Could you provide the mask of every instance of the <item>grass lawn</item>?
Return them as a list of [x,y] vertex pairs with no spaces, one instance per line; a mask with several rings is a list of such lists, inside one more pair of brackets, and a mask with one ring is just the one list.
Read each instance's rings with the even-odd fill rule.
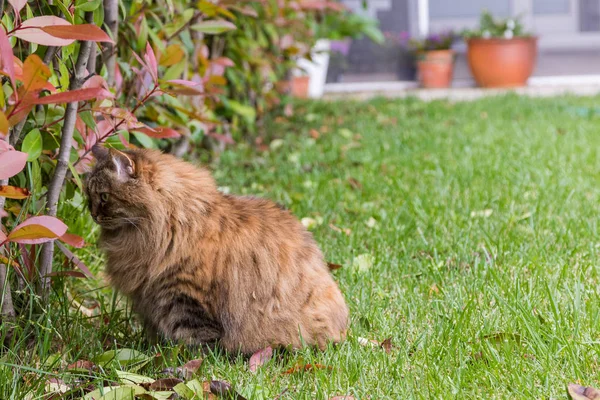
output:
[[[346,343],[323,352],[305,350],[292,354],[279,354],[252,374],[244,358],[229,359],[222,354],[207,354],[197,374],[199,380],[227,380],[247,399],[325,399],[338,395],[353,395],[356,399],[443,398],[566,398],[565,384],[575,382],[600,387],[600,274],[598,212],[600,201],[600,115],[592,111],[599,98],[572,98],[532,99],[510,96],[461,103],[377,99],[370,102],[307,103],[299,105],[297,115],[288,121],[273,121],[269,128],[275,136],[287,139],[272,141],[270,150],[257,155],[243,145],[225,153],[211,166],[220,185],[232,193],[263,195],[283,204],[310,225],[328,260],[343,266],[334,272],[351,310],[350,338]],[[57,282],[52,307],[42,316],[30,306],[32,322],[16,331],[10,348],[0,357],[0,399],[19,399],[32,389],[35,398],[41,398],[47,378],[59,377],[68,385],[86,382],[98,388],[119,381],[119,369],[158,379],[165,368],[179,366],[199,355],[176,347],[148,348],[142,337],[139,325],[126,308],[125,300],[96,280],[65,279]],[[105,351],[127,348],[138,350],[132,363],[96,358]],[[94,246],[76,252],[96,272],[102,270],[102,258]],[[93,360],[101,367],[93,372],[66,372],[66,365],[79,360]],[[392,351],[361,344],[359,338],[393,341]],[[297,364],[319,364],[333,368],[284,373]],[[83,305],[90,317],[73,307],[72,298]],[[82,213],[75,202],[70,213]]]

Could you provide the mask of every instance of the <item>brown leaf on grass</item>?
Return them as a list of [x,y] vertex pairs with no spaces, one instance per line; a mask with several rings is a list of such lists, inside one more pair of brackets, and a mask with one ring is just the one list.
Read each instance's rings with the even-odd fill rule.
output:
[[160,372],[163,374],[169,374],[177,376],[182,379],[187,380],[191,380],[198,369],[199,369],[203,361],[202,359],[195,359],[189,361],[181,367],[174,368],[170,367],[165,369]]
[[93,362],[86,360],[79,360],[75,362],[68,365],[66,369],[69,370],[83,370],[92,371],[96,369],[97,367]]
[[520,345],[522,341],[521,335],[517,333],[505,332],[497,332],[495,333],[483,336],[483,340],[484,339],[498,346],[504,343],[514,342],[515,344]]
[[163,378],[161,379],[155,380],[154,382],[150,384],[149,389],[153,391],[165,391],[172,390],[174,386],[178,384],[183,382],[183,380],[176,378]]
[[358,190],[362,190],[363,187],[361,183],[356,179],[352,177],[348,177],[347,180],[349,184],[353,189]]
[[223,398],[239,400],[247,400],[235,391],[230,383],[225,381],[214,380],[204,383],[205,390],[208,383],[208,391],[213,394]]
[[352,396],[348,396],[350,395],[346,396],[335,396],[330,398],[329,400],[352,400],[356,399]]
[[263,349],[259,350],[252,355],[249,361],[249,367],[250,371],[254,373],[257,369],[272,358],[273,354],[273,350],[270,346]]
[[329,226],[331,229],[339,233],[344,233],[348,236],[350,236],[352,232],[351,229],[347,228],[340,228],[336,226],[332,223],[330,223]]
[[590,387],[585,387],[580,385],[574,384],[569,384],[567,387],[567,391],[570,398],[574,400],[595,400],[600,399],[600,390]]
[[307,371],[322,369],[330,370],[334,369],[330,366],[326,366],[321,364],[298,364],[282,373],[286,375],[287,375],[302,371],[306,372]]
[[309,133],[310,133],[310,136],[314,139],[318,139],[320,136],[320,132],[315,129],[311,129]]
[[385,352],[389,354],[392,350],[394,346],[393,346],[392,342],[392,338],[391,337],[386,339],[380,344],[381,348],[383,348]]
[[203,361],[202,359],[196,359],[189,361],[183,366],[179,368],[177,368],[177,372],[185,379],[188,380],[192,378],[201,365]]
[[375,340],[359,337],[358,339],[358,343],[363,346],[368,347],[378,347],[382,348],[385,352],[389,354],[395,346],[392,343],[392,339],[391,337],[386,339],[382,342],[379,342]]
[[327,262],[327,264],[330,270],[336,270],[342,268],[342,265],[329,262]]

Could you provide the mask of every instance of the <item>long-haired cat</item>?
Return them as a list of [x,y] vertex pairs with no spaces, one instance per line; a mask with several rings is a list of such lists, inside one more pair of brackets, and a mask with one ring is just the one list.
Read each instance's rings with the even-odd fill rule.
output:
[[101,227],[100,244],[107,254],[106,273],[112,285],[132,299],[133,308],[142,318],[147,328],[163,337],[191,344],[218,343],[229,352],[251,353],[267,346],[299,347],[303,345],[315,345],[323,349],[328,341],[339,342],[345,338],[348,321],[348,310],[342,295],[331,275],[320,251],[312,236],[293,215],[270,201],[256,198],[228,196],[220,192],[209,172],[169,155],[149,150],[134,150],[122,151],[95,146],[93,152],[98,162],[88,178],[86,188],[92,217]]

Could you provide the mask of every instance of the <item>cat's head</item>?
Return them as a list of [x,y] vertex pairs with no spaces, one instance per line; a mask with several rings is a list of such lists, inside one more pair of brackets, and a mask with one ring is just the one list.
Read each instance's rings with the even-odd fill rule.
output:
[[127,226],[135,226],[149,216],[152,192],[148,182],[142,170],[143,162],[141,155],[134,151],[123,152],[115,149],[108,149],[97,145],[91,150],[97,161],[96,165],[87,178],[85,188],[88,199],[88,206],[93,219],[105,229],[111,230]]

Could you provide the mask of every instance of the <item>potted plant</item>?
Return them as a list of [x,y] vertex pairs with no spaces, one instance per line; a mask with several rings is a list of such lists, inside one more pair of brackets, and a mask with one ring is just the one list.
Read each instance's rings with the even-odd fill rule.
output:
[[[378,22],[373,19],[353,13],[344,7],[337,10],[323,14],[312,22],[311,31],[314,35],[316,41],[310,52],[310,57],[300,58],[298,62],[298,68],[305,72],[304,76],[308,75],[306,83],[307,93],[309,97],[317,98],[323,95],[331,51],[340,50],[346,56],[352,40],[361,38],[365,36],[377,43],[383,43],[383,35],[378,28]],[[298,82],[299,86],[304,86],[305,82]]]
[[407,43],[408,47],[415,55],[418,79],[421,87],[426,88],[447,88],[451,86],[453,76],[455,55],[452,47],[455,37],[452,31],[438,34],[433,34],[421,39],[410,39],[405,33],[401,36]]
[[480,25],[477,29],[464,31],[463,36],[467,44],[467,55],[469,67],[476,82],[480,87],[492,88],[525,86],[534,69],[537,56],[537,37],[525,32],[522,24],[518,18],[496,19],[488,12],[483,12],[480,19]]

